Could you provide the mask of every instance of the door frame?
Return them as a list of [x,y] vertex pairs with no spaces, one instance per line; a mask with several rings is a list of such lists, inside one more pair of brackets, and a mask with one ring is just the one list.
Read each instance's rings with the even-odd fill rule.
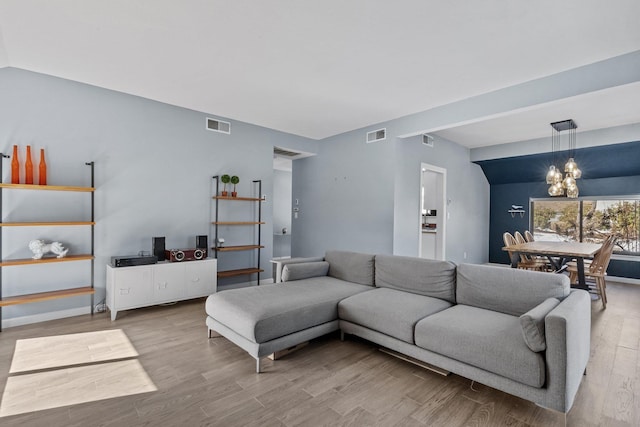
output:
[[436,235],[436,254],[440,248],[440,260],[446,260],[446,236],[447,212],[447,193],[446,189],[447,177],[447,169],[426,163],[421,163],[420,171],[420,181],[419,190],[418,229],[419,236],[418,243],[418,256],[422,258],[422,242],[423,238],[422,227],[422,219],[423,199],[422,194],[423,184],[423,172],[429,171],[441,175],[441,183],[442,197],[438,202],[436,208],[438,212],[438,227]]

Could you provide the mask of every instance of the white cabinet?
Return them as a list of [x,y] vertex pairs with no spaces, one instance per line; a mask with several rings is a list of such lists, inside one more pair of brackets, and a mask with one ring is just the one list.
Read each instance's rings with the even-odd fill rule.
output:
[[115,268],[107,264],[106,295],[106,304],[111,312],[111,320],[116,320],[117,311],[206,296],[216,292],[217,281],[216,277],[217,269],[217,259],[207,259],[206,260],[182,262],[165,262],[151,265]]
[[158,303],[162,303],[184,299],[188,294],[186,290],[185,276],[186,264],[178,263],[165,263],[155,265],[153,269],[153,287],[154,301]]

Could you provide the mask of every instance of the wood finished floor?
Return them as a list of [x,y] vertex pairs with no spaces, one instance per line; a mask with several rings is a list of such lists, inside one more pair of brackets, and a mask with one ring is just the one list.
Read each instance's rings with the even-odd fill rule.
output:
[[[119,328],[123,329],[139,353],[138,359],[159,391],[0,418],[0,426],[232,426],[549,426],[564,426],[565,415],[538,407],[526,401],[478,384],[471,390],[469,380],[455,375],[443,377],[381,353],[372,344],[352,338],[341,343],[335,334],[316,340],[301,350],[275,362],[264,360],[264,374],[254,374],[255,363],[247,354],[223,338],[207,339],[204,321],[203,299],[174,305],[122,312],[116,322],[111,322],[106,314],[83,316],[12,328],[0,333],[0,390],[4,390],[16,341],[20,339]],[[591,359],[573,408],[567,416],[568,426],[640,426],[640,286],[608,284],[609,305],[603,312],[599,301],[592,304],[592,338]]]

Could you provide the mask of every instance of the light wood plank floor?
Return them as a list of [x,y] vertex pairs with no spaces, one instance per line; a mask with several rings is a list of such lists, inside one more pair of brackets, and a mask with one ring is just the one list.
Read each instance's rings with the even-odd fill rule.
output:
[[[83,316],[12,328],[0,333],[0,391],[5,387],[16,340],[21,339],[119,328],[123,329],[139,353],[138,359],[159,391],[0,418],[1,426],[205,426],[426,426],[563,426],[565,415],[538,407],[526,401],[478,384],[471,390],[469,380],[455,375],[443,377],[381,353],[372,344],[351,338],[341,343],[335,334],[315,340],[308,346],[275,362],[264,360],[264,374],[254,374],[254,360],[224,338],[206,339],[204,304],[202,299],[175,305],[122,312],[116,322],[111,322],[106,314]],[[574,406],[567,418],[568,426],[640,426],[640,286],[608,284],[609,305],[602,311],[599,301],[592,304],[593,319],[591,359]]]

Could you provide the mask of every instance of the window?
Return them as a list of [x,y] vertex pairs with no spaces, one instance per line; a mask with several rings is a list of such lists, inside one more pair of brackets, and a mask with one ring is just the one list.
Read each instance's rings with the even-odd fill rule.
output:
[[613,234],[616,238],[616,246],[613,254],[621,255],[640,256],[640,197],[626,197],[624,198],[605,198],[573,200],[532,200],[531,204],[532,216],[532,227],[535,239],[543,241],[580,241],[598,243],[602,243],[609,234]]

